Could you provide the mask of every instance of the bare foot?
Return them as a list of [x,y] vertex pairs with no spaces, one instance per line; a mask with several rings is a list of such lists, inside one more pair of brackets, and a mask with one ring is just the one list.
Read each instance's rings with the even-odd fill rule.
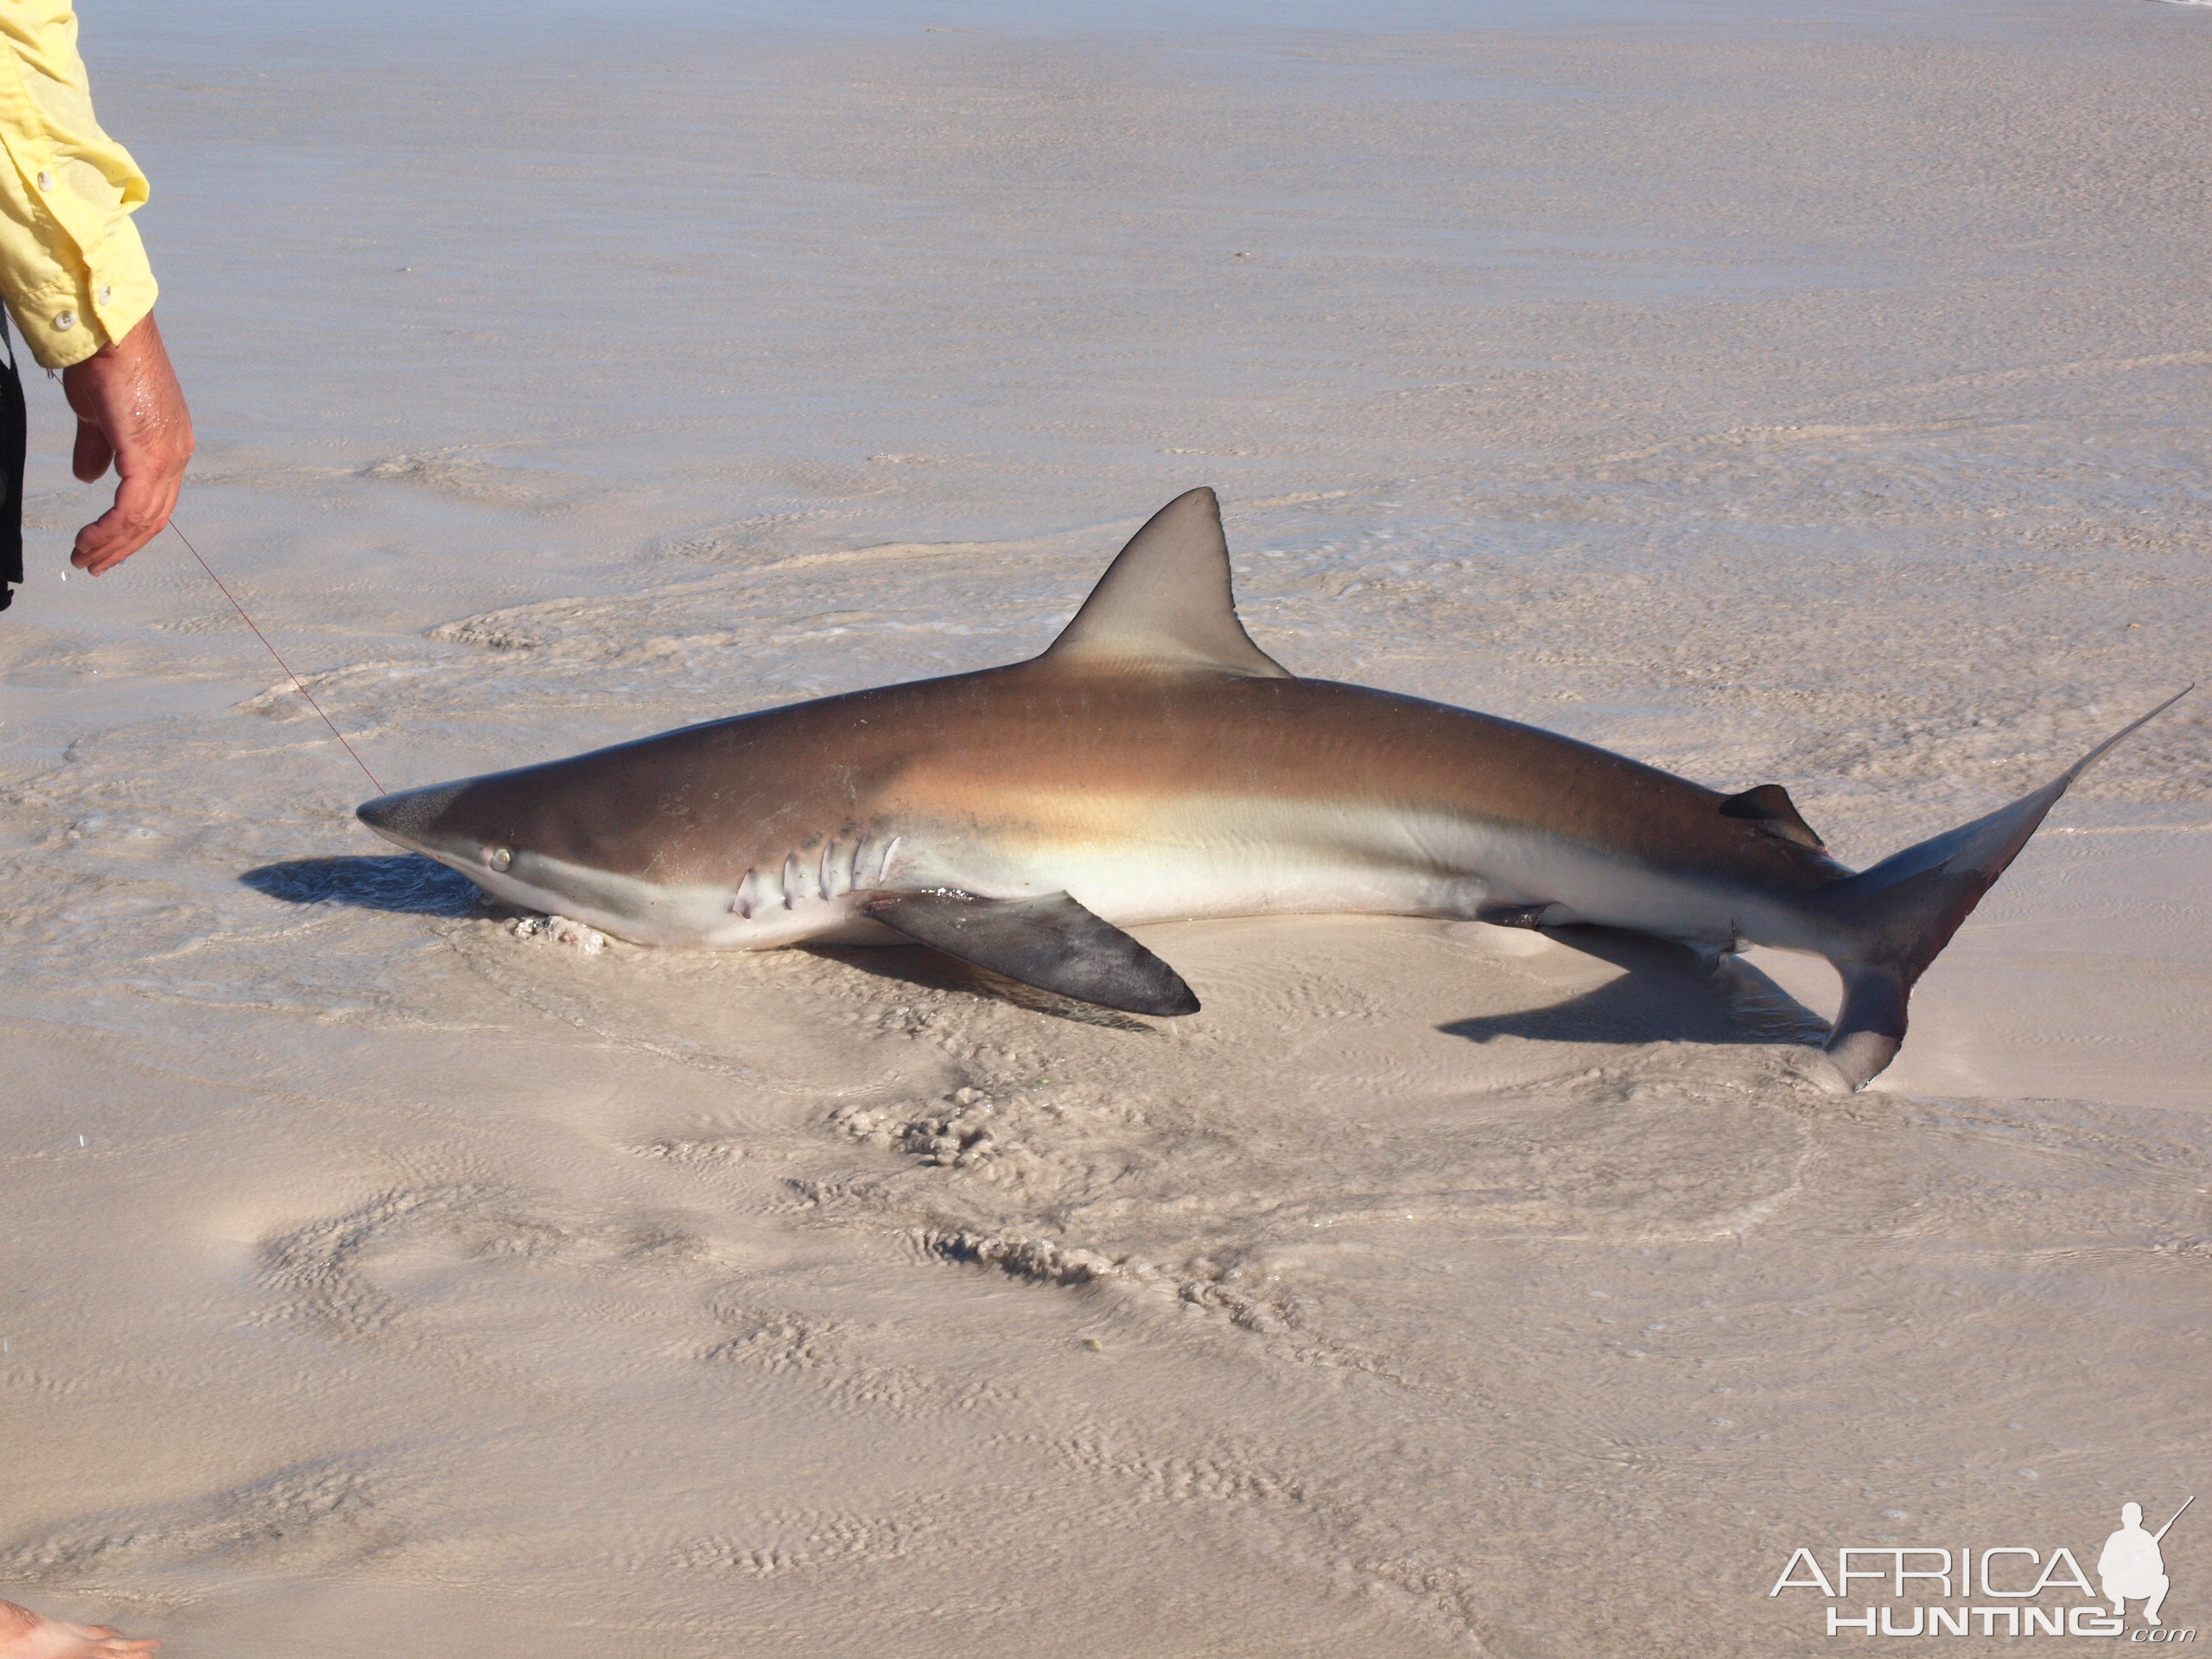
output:
[[0,1659],[122,1659],[123,1656],[151,1654],[160,1644],[157,1639],[121,1638],[105,1627],[86,1626],[51,1619],[11,1602],[0,1599]]

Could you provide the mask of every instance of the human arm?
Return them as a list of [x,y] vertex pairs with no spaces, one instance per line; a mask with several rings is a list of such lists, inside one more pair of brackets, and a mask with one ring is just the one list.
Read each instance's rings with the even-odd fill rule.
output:
[[102,130],[93,113],[70,0],[0,0],[0,293],[35,360],[63,374],[65,391],[79,418],[74,467],[87,482],[115,463],[119,480],[115,508],[79,534],[72,562],[96,574],[111,568],[159,532],[173,506],[191,445],[189,415],[150,315],[157,289],[130,213],[148,197],[146,181],[127,152]]

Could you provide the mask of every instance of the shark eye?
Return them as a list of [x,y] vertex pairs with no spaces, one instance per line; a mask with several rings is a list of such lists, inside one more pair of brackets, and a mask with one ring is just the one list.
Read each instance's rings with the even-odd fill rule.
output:
[[497,872],[505,872],[512,862],[512,855],[510,849],[503,847],[491,849],[487,855],[487,861],[491,868]]

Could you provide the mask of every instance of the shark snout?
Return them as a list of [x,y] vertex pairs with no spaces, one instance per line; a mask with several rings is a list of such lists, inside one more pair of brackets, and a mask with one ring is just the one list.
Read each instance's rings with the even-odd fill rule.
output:
[[463,787],[459,784],[448,784],[427,788],[389,793],[359,805],[355,815],[364,824],[385,838],[410,850],[422,851],[435,831],[440,817]]

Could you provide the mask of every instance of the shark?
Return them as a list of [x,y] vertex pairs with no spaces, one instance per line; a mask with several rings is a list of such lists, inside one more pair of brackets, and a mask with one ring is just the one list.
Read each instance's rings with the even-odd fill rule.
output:
[[1172,1018],[1200,1007],[1185,979],[1128,931],[1160,921],[1279,913],[1355,912],[1478,920],[1525,930],[1593,923],[1686,946],[1710,969],[1751,944],[1824,957],[1841,976],[1843,1000],[1824,1048],[1842,1087],[1862,1088],[1899,1052],[1913,986],[2075,779],[2188,687],[2018,800],[1857,872],[1839,861],[1776,783],[1728,793],[1535,726],[1408,696],[1293,675],[1255,645],[1236,613],[1219,501],[1203,487],[1170,501],[1128,541],[1062,633],[1032,660],[720,718],[575,756],[383,796],[359,806],[359,819],[386,840],[456,869],[499,902],[570,918],[637,944],[715,950],[916,942],[1020,983],[1124,1013]]

